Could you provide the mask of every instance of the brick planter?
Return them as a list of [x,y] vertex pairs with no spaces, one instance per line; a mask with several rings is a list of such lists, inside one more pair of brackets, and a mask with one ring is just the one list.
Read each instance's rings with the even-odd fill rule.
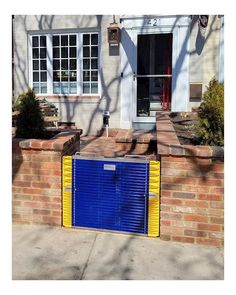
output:
[[157,149],[161,162],[161,196],[160,235],[161,239],[215,246],[223,246],[224,234],[223,235],[224,219],[224,149],[219,147],[202,146],[180,145],[173,126],[169,118],[168,114],[162,113],[157,115]]
[[12,147],[13,187],[12,185],[13,197],[13,222],[22,223],[34,223],[60,225],[62,224],[61,216],[62,214],[61,208],[62,204],[61,199],[61,159],[63,155],[71,155],[79,148],[81,129],[76,131],[62,132],[49,140],[30,139],[26,140],[13,138]]

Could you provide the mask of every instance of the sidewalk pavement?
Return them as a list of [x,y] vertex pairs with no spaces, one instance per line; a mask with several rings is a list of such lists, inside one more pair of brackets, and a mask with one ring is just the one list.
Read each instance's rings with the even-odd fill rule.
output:
[[16,280],[110,280],[211,280],[220,280],[224,279],[224,266],[223,249],[187,244],[171,242],[167,242],[157,239],[119,234],[108,233],[77,229],[70,229],[38,225],[22,225],[14,224],[12,241],[13,245],[13,274],[12,278]]

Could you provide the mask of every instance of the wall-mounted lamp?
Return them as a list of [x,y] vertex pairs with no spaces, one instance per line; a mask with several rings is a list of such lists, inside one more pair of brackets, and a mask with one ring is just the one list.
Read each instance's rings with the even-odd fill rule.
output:
[[120,41],[121,37],[120,28],[116,22],[115,20],[115,16],[113,16],[113,23],[110,23],[110,26],[108,28],[108,41],[110,46],[119,46]]

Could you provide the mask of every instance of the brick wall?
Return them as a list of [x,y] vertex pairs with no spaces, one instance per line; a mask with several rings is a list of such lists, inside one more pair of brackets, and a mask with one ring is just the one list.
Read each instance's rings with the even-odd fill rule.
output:
[[13,211],[13,222],[22,223],[35,223],[60,225],[62,224],[61,217],[62,213],[61,208],[62,204],[61,199],[61,161],[62,155],[70,155],[79,149],[79,140],[81,131],[76,131],[72,132],[62,132],[50,140],[39,140],[33,139],[29,140],[19,139],[13,139],[12,146],[12,152],[13,182],[12,186],[13,198],[13,203],[12,207]]
[[156,118],[159,129],[157,133],[158,147],[158,152],[161,162],[161,193],[160,232],[161,239],[215,246],[219,247],[223,246],[224,236],[224,158],[223,160],[224,152],[222,148],[213,148],[205,146],[188,146],[180,145],[171,123],[167,116],[162,115]]

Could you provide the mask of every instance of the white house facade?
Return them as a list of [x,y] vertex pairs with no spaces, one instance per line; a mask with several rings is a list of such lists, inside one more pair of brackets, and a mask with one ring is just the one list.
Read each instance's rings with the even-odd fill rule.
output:
[[[213,15],[207,16],[207,23],[205,27],[200,26],[199,16],[189,15],[115,15],[18,15],[14,15],[13,20],[13,92],[15,96],[24,91],[29,87],[33,88],[38,98],[45,98],[56,105],[62,118],[62,122],[73,122],[78,127],[83,129],[84,134],[96,134],[102,127],[102,111],[110,111],[110,128],[141,129],[152,129],[155,124],[155,114],[159,111],[183,112],[190,111],[201,103],[202,95],[213,76],[223,82],[224,78],[224,37],[223,33],[224,17]],[[112,40],[113,28],[117,31],[117,40]]]

